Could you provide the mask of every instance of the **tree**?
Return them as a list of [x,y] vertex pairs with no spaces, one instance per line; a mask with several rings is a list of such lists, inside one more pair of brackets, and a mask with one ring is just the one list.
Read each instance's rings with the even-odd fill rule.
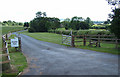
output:
[[47,17],[46,12],[41,13],[43,14],[43,17],[46,17],[46,15]]
[[73,17],[70,23],[72,29],[76,30],[83,29],[89,29],[89,24],[82,20],[85,20],[81,17],[75,17],[77,16]]
[[113,7],[112,10],[113,14],[109,14],[110,18],[112,19],[110,27],[110,31],[115,34],[116,37],[119,38],[120,38],[120,8],[117,8],[117,6],[120,2],[119,0],[107,0],[108,2],[108,4],[113,5],[114,9]]
[[27,22],[26,22],[23,24],[25,25],[23,26],[28,28],[29,27],[29,23]]
[[91,26],[87,23],[82,21],[81,23],[80,21],[80,29],[89,29],[89,26]]
[[117,9],[113,10],[114,15],[113,13],[111,24],[110,27],[112,33],[114,33],[117,38],[120,38],[120,9]]
[[36,13],[36,18],[42,17],[46,17],[47,16],[45,11],[44,13],[43,11],[43,13],[40,11]]
[[60,20],[57,18],[53,17],[52,19],[51,17],[49,21],[51,25],[50,28],[54,30],[60,27]]
[[71,19],[67,18],[63,21],[63,24],[66,30],[68,30],[70,27],[70,20]]
[[108,18],[107,21],[104,22],[104,24],[110,24],[110,20]]
[[24,24],[21,22],[19,22],[19,25],[22,26]]
[[30,25],[29,32],[46,32],[50,29],[54,29],[54,30],[60,27],[60,20],[59,19],[54,17],[55,18],[45,17],[41,17],[41,13],[36,12],[38,13],[36,13],[36,18],[34,18],[31,22],[30,20]]
[[85,21],[85,22],[91,26],[93,25],[93,23],[89,17],[87,17]]
[[36,14],[36,18],[42,17],[42,12],[37,12]]

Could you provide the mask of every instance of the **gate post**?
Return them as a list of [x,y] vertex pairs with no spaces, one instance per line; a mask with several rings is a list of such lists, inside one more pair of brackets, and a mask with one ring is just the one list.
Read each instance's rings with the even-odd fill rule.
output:
[[71,42],[72,40],[71,44],[72,42],[72,47],[75,47],[74,42],[74,35],[72,35],[72,39]]
[[21,51],[21,37],[18,37],[19,45],[19,51]]
[[102,47],[100,45],[100,33],[98,36],[98,47]]
[[83,39],[83,45],[86,46],[86,36],[84,34]]
[[114,48],[118,48],[118,39],[116,37],[115,41],[116,43],[116,47]]

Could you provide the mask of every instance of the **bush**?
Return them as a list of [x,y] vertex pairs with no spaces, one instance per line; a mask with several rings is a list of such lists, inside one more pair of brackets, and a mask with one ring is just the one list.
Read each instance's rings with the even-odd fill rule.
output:
[[31,32],[35,32],[34,28],[29,28],[28,31]]

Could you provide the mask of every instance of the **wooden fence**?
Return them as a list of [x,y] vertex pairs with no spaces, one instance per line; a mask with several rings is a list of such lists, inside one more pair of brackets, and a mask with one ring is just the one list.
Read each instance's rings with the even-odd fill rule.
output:
[[[86,46],[86,43],[89,42],[89,46],[96,45],[96,47],[101,47],[100,43],[113,43],[117,46],[114,47],[118,48],[119,41],[120,39],[118,39],[113,35],[72,35],[72,41],[71,39],[72,43],[71,42],[72,47],[73,47],[77,46],[74,44],[77,42],[83,42],[83,46]],[[82,40],[77,40],[76,42],[75,38],[80,39],[84,39]]]
[[[2,50],[4,51],[4,55],[3,52],[0,56],[6,58],[7,58],[7,60],[0,62],[1,65],[2,63],[2,69],[3,71],[11,68],[10,61],[9,51],[8,48],[8,44],[6,40],[8,40],[8,35],[7,34],[2,36],[2,41],[3,49]],[[9,37],[11,35],[10,33]]]
[[[12,43],[11,42],[7,42],[7,40],[12,40],[8,38],[11,36],[11,33],[8,34],[6,34],[2,36],[2,47],[3,45],[2,50],[4,51],[4,55],[3,52],[0,56],[5,57],[8,59],[5,61],[0,62],[1,65],[2,63],[2,69],[3,71],[11,68],[10,61],[11,60],[9,54],[9,49],[7,48],[11,47],[7,45]],[[19,43],[19,48],[18,46],[20,52],[21,50],[21,39],[22,38],[18,37]],[[16,50],[17,52],[17,47]],[[6,66],[6,64],[7,64],[7,65]]]

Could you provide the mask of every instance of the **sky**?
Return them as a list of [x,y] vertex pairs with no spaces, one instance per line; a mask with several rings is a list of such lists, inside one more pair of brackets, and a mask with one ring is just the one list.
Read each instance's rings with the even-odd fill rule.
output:
[[110,4],[109,6],[106,0],[0,0],[0,11],[1,9],[0,14],[0,21],[5,21],[10,20],[18,22],[28,22],[34,19],[36,15],[35,16],[36,12],[40,11],[42,12],[46,12],[47,16],[50,17],[56,17],[60,19],[71,18],[75,16],[82,17],[86,19],[86,17],[90,17],[92,19],[90,20],[97,21],[103,21],[107,20],[108,16],[108,15],[111,11],[111,9]]

